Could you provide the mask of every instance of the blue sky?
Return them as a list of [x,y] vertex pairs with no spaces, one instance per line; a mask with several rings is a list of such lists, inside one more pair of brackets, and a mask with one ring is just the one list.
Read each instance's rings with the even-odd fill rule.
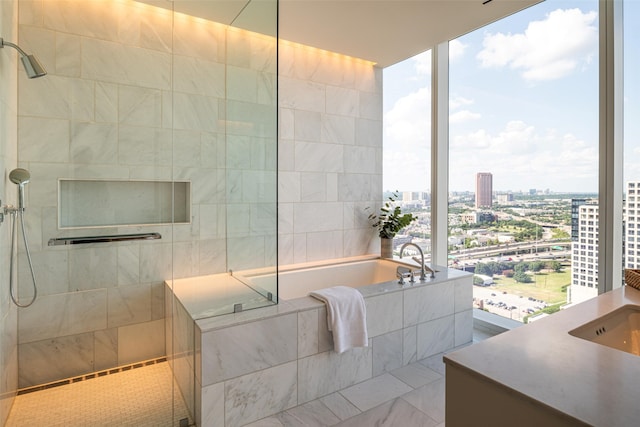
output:
[[[532,188],[556,191],[597,192],[598,167],[598,2],[594,0],[562,1],[549,0],[450,42],[450,168],[449,187],[451,191],[474,190],[476,172],[493,172],[495,191],[526,191]],[[425,190],[429,183],[430,52],[384,69],[384,190]],[[634,71],[638,69],[639,50],[630,41],[640,40],[635,17],[640,17],[640,0],[626,0],[625,5],[625,25],[625,74],[625,180],[640,180],[640,151],[638,142],[638,101]]]

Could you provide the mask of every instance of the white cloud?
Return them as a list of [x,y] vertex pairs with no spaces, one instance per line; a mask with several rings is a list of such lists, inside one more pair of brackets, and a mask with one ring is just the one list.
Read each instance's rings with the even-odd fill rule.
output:
[[555,191],[597,191],[598,157],[597,147],[570,134],[559,135],[553,130],[541,132],[533,126],[521,121],[511,121],[496,135],[482,129],[452,138],[450,149],[450,162],[451,166],[450,185],[451,190],[472,190],[475,182],[475,174],[480,171],[491,171],[494,176],[494,190],[526,190],[530,188],[549,188]]
[[453,96],[455,97],[450,97],[449,105],[449,109],[454,110],[462,106],[466,106],[471,105],[475,102],[473,100],[459,96]]
[[411,58],[411,59],[415,61],[415,70],[417,75],[425,75],[427,76],[431,75],[431,50],[427,51],[419,54]]
[[457,39],[455,39],[449,42],[449,61],[454,62],[462,58],[468,46]]
[[449,115],[449,124],[458,124],[474,120],[478,120],[482,117],[481,114],[472,112],[468,110],[461,110],[456,112]]
[[530,22],[524,33],[512,34],[486,34],[483,43],[483,50],[476,55],[482,66],[487,68],[508,66],[512,69],[520,71],[523,78],[530,81],[540,81],[558,79],[568,75],[585,64],[590,62],[597,51],[598,43],[597,12],[593,11],[584,13],[578,9],[557,9],[547,15],[545,20]]

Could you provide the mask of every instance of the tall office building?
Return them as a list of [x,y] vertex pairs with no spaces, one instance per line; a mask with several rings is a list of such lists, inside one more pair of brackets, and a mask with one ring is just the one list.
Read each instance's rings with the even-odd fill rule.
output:
[[476,196],[475,207],[478,208],[492,208],[492,198],[493,194],[492,185],[492,174],[485,172],[481,172],[477,173],[476,180],[476,191],[475,198]]
[[571,199],[571,241],[577,241],[579,237],[579,210],[580,206],[587,203],[587,199],[579,199]]
[[624,238],[624,250],[625,268],[638,269],[640,265],[640,254],[635,246],[640,240],[640,181],[627,182],[626,198],[624,218],[625,233]]
[[572,277],[569,295],[568,296],[568,302],[576,304],[594,297],[598,295],[598,234],[599,208],[597,204],[585,204],[578,207],[578,236],[577,240],[572,242],[571,271]]

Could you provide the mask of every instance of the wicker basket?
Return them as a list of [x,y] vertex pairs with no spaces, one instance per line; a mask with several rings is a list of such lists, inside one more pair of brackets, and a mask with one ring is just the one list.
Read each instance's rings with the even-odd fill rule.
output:
[[627,285],[640,290],[640,269],[625,269],[625,281],[626,285]]

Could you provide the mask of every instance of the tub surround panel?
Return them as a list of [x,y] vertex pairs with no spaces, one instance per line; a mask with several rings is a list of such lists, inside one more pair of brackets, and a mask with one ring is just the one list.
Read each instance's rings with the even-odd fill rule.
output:
[[243,425],[290,408],[297,406],[297,362],[293,361],[250,374],[225,382],[225,420],[227,426]]
[[[369,336],[369,347],[352,349],[340,354],[334,352],[332,334],[328,331],[325,305],[314,298],[306,297],[280,301],[277,306],[195,321],[196,350],[193,356],[195,368],[189,375],[195,376],[196,398],[195,418],[202,421],[207,414],[224,414],[227,426],[248,423],[275,414],[289,407],[301,405],[319,398],[330,398],[334,393],[390,371],[395,371],[422,358],[450,349],[455,345],[469,343],[472,339],[472,297],[462,287],[472,288],[471,274],[441,268],[434,281],[401,287],[394,281],[358,288],[365,298]],[[405,310],[422,311],[435,309],[438,317],[422,314],[416,317],[415,324],[404,325]],[[420,307],[413,303],[419,293],[421,301],[435,301],[450,310]],[[182,320],[175,333],[192,336],[187,325]],[[276,379],[273,374],[277,369],[285,372],[285,379]],[[277,403],[269,399],[272,393],[279,397]],[[458,296],[458,304],[454,306],[454,294]],[[178,384],[192,384],[183,379]],[[184,320],[188,322],[186,313],[182,313]],[[206,374],[215,370],[216,376]],[[463,299],[469,296],[465,307]]]
[[407,296],[404,301],[404,326],[409,326],[439,318],[452,313],[454,310],[454,298],[455,283],[439,283],[435,284],[430,287],[424,287],[407,290]]
[[203,335],[202,340],[202,347],[208,350],[202,356],[202,384],[205,386],[297,359],[297,314],[290,314],[273,318],[219,330]]
[[330,351],[321,353],[298,360],[298,404],[305,403],[318,398],[371,378],[372,374],[372,350],[370,346],[363,348],[355,348],[340,354]]
[[218,383],[209,386],[203,387],[200,399],[200,405],[201,411],[198,415],[202,426],[215,427],[225,427],[225,403],[224,392],[225,388],[224,383]]

